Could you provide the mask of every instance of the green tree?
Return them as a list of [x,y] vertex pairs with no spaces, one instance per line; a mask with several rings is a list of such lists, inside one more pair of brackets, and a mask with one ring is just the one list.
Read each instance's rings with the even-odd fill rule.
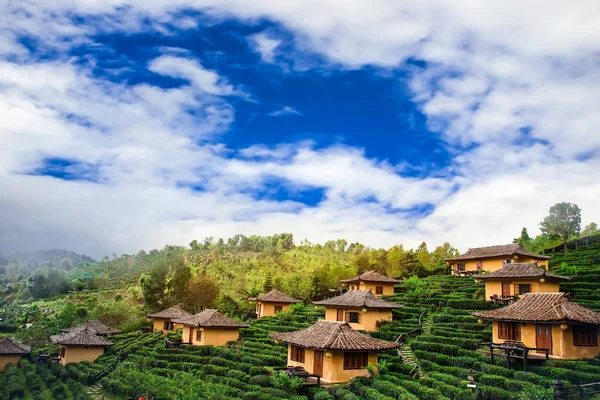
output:
[[540,224],[541,232],[552,237],[559,238],[564,241],[564,249],[566,253],[568,251],[567,244],[570,236],[580,232],[581,216],[581,210],[577,205],[572,203],[563,202],[556,204],[549,209],[549,214]]
[[598,225],[594,222],[592,222],[585,227],[581,233],[582,237],[595,236],[600,235],[600,230],[598,229]]
[[263,293],[267,293],[270,292],[273,288],[273,277],[271,273],[269,272],[268,272],[265,279],[263,286]]
[[520,237],[518,238],[513,239],[513,243],[517,243],[524,247],[525,248],[529,248],[531,244],[531,238],[529,235],[526,227],[523,227],[521,233]]
[[183,303],[183,307],[194,313],[197,313],[213,305],[216,301],[219,295],[220,289],[219,285],[213,277],[203,274],[201,274],[192,278],[188,283],[186,290],[184,292],[186,295],[185,300]]

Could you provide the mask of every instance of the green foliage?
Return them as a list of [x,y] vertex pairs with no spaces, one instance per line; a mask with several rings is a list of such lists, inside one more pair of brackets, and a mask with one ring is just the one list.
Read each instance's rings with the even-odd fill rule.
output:
[[565,242],[565,251],[567,251],[567,242],[570,236],[580,232],[581,216],[581,210],[577,205],[572,203],[563,202],[556,204],[550,208],[549,214],[540,224],[541,232],[552,237],[559,238]]
[[297,393],[300,388],[302,387],[303,383],[301,379],[295,376],[289,376],[286,372],[282,371],[274,371],[271,377],[271,382],[274,387],[285,390],[292,393]]

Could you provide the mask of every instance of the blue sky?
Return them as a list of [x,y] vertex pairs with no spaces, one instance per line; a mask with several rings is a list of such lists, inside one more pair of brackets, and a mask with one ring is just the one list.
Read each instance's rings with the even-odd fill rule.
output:
[[559,201],[575,201],[583,210],[583,224],[600,219],[595,202],[600,190],[596,175],[600,137],[596,131],[598,124],[600,44],[599,12],[592,1],[574,5],[560,1],[553,9],[515,2],[472,8],[468,1],[377,2],[297,1],[289,4],[275,1],[159,1],[115,0],[99,3],[63,0],[49,4],[39,1],[7,5],[0,16],[10,29],[0,30],[0,113],[6,117],[0,124],[0,185],[1,252],[54,247],[67,248],[98,257],[108,253],[126,253],[204,238],[292,231],[297,239],[319,242],[342,237],[376,247],[415,246],[425,239],[432,247],[447,241],[459,248],[510,242],[525,225],[533,233],[551,205]]

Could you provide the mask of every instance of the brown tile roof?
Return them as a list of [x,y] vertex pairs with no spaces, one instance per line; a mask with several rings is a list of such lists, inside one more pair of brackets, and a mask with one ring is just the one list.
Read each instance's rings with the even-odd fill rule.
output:
[[348,307],[365,308],[390,309],[398,309],[404,307],[401,305],[383,300],[376,296],[369,290],[350,290],[343,294],[334,298],[321,301],[312,302],[316,305]]
[[262,295],[255,298],[251,298],[248,300],[255,301],[267,302],[282,303],[289,303],[287,304],[295,303],[299,303],[302,301],[291,297],[276,289],[273,289],[267,293]]
[[0,355],[16,355],[27,354],[31,352],[31,347],[27,345],[14,341],[8,338],[4,338],[0,340]]
[[367,351],[373,351],[391,349],[399,347],[399,344],[380,340],[361,333],[351,328],[347,322],[341,322],[320,320],[310,327],[300,331],[281,333],[271,333],[270,336],[274,339],[294,345],[309,348],[328,350]]
[[466,253],[457,257],[444,259],[447,261],[455,261],[470,260],[488,258],[509,256],[520,255],[538,259],[549,259],[550,257],[528,251],[519,244],[509,244],[505,245],[501,245],[482,247],[469,249]]
[[174,306],[158,312],[152,314],[148,314],[147,317],[149,318],[172,319],[176,319],[185,318],[193,315],[185,311],[178,307]]
[[210,327],[233,328],[237,328],[248,327],[249,325],[240,323],[224,315],[217,310],[213,309],[207,309],[197,314],[184,318],[173,320],[173,322],[193,327]]
[[51,336],[51,342],[62,345],[81,346],[96,346],[105,347],[110,346],[113,344],[102,337],[95,334],[89,327],[80,326],[75,328],[74,328],[68,332],[58,335]]
[[568,322],[566,321],[600,325],[600,314],[570,301],[565,293],[528,293],[521,296],[519,300],[509,306],[496,310],[483,312],[473,312],[472,315],[485,319],[532,322]]
[[69,332],[75,329],[88,328],[92,332],[97,335],[105,336],[104,335],[120,333],[121,331],[112,328],[108,326],[97,320],[91,320],[75,327],[64,329],[61,331],[65,332]]
[[526,279],[524,278],[537,279],[541,278],[566,281],[567,280],[571,280],[572,278],[554,274],[539,266],[534,263],[511,263],[498,270],[491,272],[475,276],[476,279],[484,280],[503,279],[511,279],[515,278]]
[[349,283],[359,281],[375,282],[390,283],[400,283],[401,281],[396,279],[390,278],[377,272],[378,271],[370,270],[372,271],[367,271],[360,275],[351,278],[345,279],[340,280],[340,282],[345,283]]

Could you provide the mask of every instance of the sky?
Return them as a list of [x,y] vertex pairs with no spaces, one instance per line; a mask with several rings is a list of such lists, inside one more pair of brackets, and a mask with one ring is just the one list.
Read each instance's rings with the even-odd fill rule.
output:
[[564,201],[577,203],[582,210],[582,226],[600,219],[600,132],[600,8],[595,0],[547,1],[392,0],[152,0],[0,0],[0,253],[62,247],[94,257],[134,252],[213,237],[291,232],[297,242],[307,239],[314,244],[340,238],[378,248],[400,244],[414,248],[424,239],[431,247],[449,242],[463,252],[470,247],[510,243],[525,226],[533,235],[553,204]]

